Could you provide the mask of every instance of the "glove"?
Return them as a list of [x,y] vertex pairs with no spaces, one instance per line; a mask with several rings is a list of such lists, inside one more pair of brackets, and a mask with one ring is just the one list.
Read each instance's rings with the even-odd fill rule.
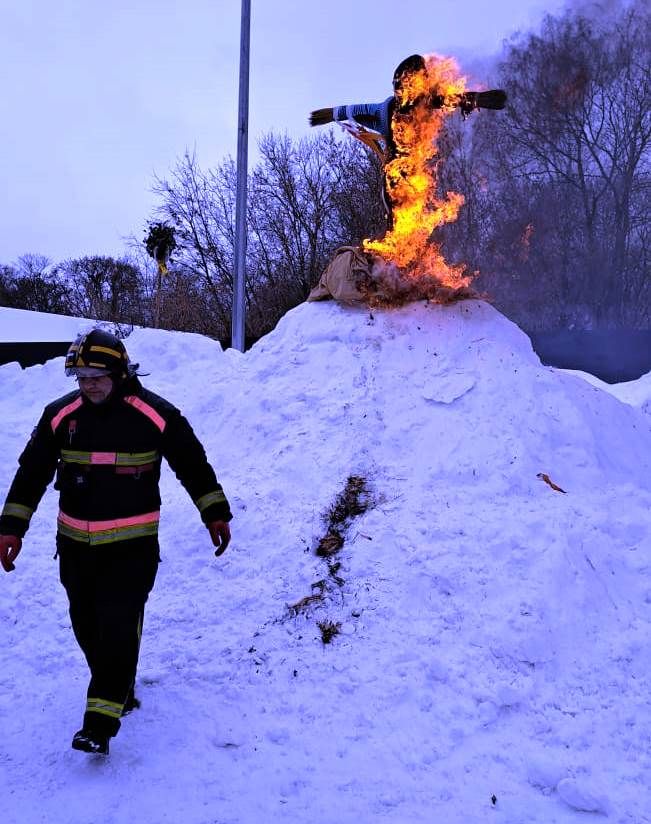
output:
[[12,535],[0,535],[0,562],[6,573],[15,569],[14,562],[20,552],[22,545],[22,538]]
[[214,521],[207,524],[207,525],[213,545],[218,548],[215,551],[215,556],[218,557],[223,554],[229,544],[231,536],[229,524],[223,521]]

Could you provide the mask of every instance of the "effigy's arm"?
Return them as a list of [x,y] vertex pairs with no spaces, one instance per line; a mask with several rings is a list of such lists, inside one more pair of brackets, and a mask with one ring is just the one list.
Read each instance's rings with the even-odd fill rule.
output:
[[311,126],[325,125],[332,122],[338,123],[344,130],[373,150],[378,156],[383,164],[388,161],[388,148],[391,133],[389,105],[393,98],[389,98],[382,103],[375,103],[344,105],[321,109],[311,112],[309,120]]
[[325,125],[332,122],[341,123],[345,122],[354,123],[377,132],[387,139],[390,133],[390,122],[389,103],[392,97],[382,103],[370,103],[343,105],[320,109],[311,112],[309,120],[311,126]]
[[464,116],[466,116],[476,109],[485,109],[500,110],[504,108],[507,97],[505,92],[500,89],[495,90],[479,91],[469,91],[456,95],[452,98],[447,98],[443,95],[437,94],[432,94],[429,99],[429,106],[433,109],[437,109],[448,106],[458,107]]

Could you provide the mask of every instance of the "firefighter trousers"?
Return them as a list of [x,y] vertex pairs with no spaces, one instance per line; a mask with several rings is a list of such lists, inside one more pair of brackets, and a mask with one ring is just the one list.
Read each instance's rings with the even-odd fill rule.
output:
[[75,637],[86,658],[90,673],[83,727],[113,736],[118,732],[125,702],[135,683],[145,603],[153,586],[160,557],[157,537],[150,536],[93,547],[58,535],[57,541],[60,578],[68,596],[70,616]]

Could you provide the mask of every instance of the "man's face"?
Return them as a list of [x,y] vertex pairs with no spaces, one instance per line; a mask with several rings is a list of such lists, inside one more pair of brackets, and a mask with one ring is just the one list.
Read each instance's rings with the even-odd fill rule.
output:
[[107,400],[113,389],[113,380],[110,375],[102,375],[90,377],[79,377],[77,378],[82,394],[93,403],[100,404]]

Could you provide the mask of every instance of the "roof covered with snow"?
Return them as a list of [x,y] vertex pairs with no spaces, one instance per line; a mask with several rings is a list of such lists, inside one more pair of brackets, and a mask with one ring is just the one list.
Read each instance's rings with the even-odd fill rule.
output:
[[81,318],[4,307],[0,307],[0,343],[53,342],[65,342],[74,340],[79,333],[93,326],[97,322]]

